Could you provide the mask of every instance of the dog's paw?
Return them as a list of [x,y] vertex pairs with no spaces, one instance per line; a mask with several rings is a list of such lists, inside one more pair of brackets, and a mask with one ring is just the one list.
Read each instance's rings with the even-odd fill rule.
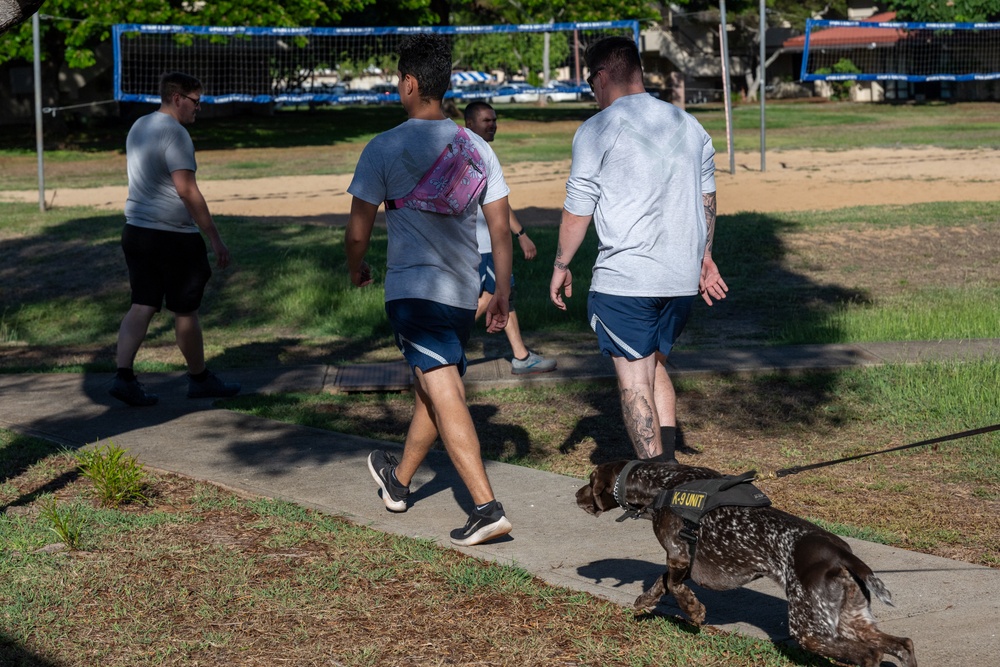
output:
[[633,606],[637,611],[648,612],[652,611],[656,607],[661,596],[659,595],[654,595],[647,591],[637,597],[634,602]]
[[706,617],[706,609],[704,605],[699,602],[696,602],[694,607],[688,612],[692,623],[699,626],[703,625]]
[[703,625],[706,617],[706,610],[705,606],[692,596],[689,600],[683,600],[677,597],[678,604],[682,610],[688,617],[690,621],[693,625],[699,626]]

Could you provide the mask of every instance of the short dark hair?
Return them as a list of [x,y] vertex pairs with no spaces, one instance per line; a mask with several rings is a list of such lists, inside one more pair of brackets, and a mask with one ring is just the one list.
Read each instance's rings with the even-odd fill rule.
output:
[[631,38],[617,36],[605,38],[591,45],[586,51],[585,58],[587,66],[591,73],[603,68],[612,80],[619,81],[629,81],[637,77],[641,80],[642,74],[642,64],[637,45]]
[[160,81],[159,90],[162,104],[169,103],[174,94],[186,95],[193,92],[198,92],[202,90],[202,84],[197,78],[181,72],[171,72],[162,75]]
[[486,102],[482,101],[473,101],[464,108],[464,118],[466,123],[480,111],[485,109],[489,110],[493,110],[492,106]]
[[412,75],[417,81],[421,99],[429,100],[434,99],[441,101],[450,86],[452,65],[451,56],[451,36],[420,33],[407,36],[400,44],[398,67],[401,76]]

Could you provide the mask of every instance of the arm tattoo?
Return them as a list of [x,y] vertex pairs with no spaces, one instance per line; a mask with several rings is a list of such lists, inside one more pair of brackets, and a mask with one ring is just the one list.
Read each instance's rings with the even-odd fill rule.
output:
[[562,249],[561,244],[557,244],[556,255],[555,260],[553,266],[558,269],[562,270],[566,270],[569,266],[567,264],[562,262],[561,260],[563,253]]
[[713,241],[717,214],[717,206],[716,193],[703,193],[703,203],[705,211],[707,230],[707,237],[706,252],[711,253],[713,245]]
[[655,451],[657,434],[654,428],[654,421],[652,408],[646,399],[639,392],[626,389],[621,389],[621,400],[623,417],[627,431],[634,447],[636,453],[639,458],[650,458],[660,453]]

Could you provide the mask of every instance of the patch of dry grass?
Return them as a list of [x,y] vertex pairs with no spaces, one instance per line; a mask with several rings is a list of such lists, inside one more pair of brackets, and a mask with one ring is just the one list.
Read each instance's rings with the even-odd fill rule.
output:
[[[497,665],[554,667],[619,664],[722,665],[763,666],[827,664],[786,647],[706,629],[697,634],[673,619],[643,616],[587,595],[550,587],[519,569],[476,560],[426,542],[387,535],[281,502],[244,498],[174,475],[159,474],[151,488],[149,503],[90,514],[83,550],[48,553],[35,549],[45,541],[31,537],[31,507],[42,487],[53,493],[59,503],[88,503],[89,481],[77,476],[58,486],[50,484],[30,470],[5,481],[0,536],[5,539],[0,582],[0,664],[121,667],[139,665]],[[49,477],[68,479],[74,459],[55,456],[44,461]],[[20,549],[9,548],[16,534]]]

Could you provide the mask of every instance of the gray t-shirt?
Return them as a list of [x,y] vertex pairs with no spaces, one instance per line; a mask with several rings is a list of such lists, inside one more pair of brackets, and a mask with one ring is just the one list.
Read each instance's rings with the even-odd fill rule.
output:
[[196,171],[195,151],[189,132],[170,115],[158,111],[139,118],[129,131],[126,142],[128,182],[128,198],[124,207],[127,224],[167,231],[198,233],[199,229],[180,197],[172,180],[171,173],[178,170]]
[[[479,292],[478,264],[480,260],[476,238],[476,219],[477,207],[474,203],[461,215],[445,215],[405,208],[386,211],[388,242],[385,288],[386,301],[408,298],[426,299],[459,308],[476,309]],[[433,120],[409,119],[404,123],[375,137],[363,149],[348,193],[371,204],[379,204],[388,199],[402,198],[410,192],[456,134],[458,127],[451,119]],[[470,131],[470,137],[486,164],[487,184],[479,201],[480,206],[502,198],[510,192],[494,152],[485,141]]]
[[476,230],[478,249],[480,254],[492,253],[492,241],[486,219],[481,207],[477,207]]
[[610,295],[656,297],[687,296],[697,294],[707,232],[702,194],[715,192],[714,153],[710,137],[694,117],[645,93],[623,96],[579,127],[573,141],[573,155],[564,208],[570,213],[584,217],[593,215],[599,239],[599,251],[590,289]]

